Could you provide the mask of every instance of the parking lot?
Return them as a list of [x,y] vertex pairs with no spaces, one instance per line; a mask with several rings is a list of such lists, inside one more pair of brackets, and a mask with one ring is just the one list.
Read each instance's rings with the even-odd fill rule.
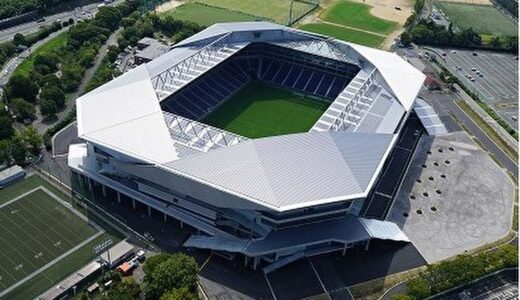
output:
[[437,53],[441,55],[442,63],[468,87],[474,91],[484,101],[489,104],[514,128],[518,128],[518,63],[513,54],[487,51],[476,51],[452,49],[443,49],[437,48]]

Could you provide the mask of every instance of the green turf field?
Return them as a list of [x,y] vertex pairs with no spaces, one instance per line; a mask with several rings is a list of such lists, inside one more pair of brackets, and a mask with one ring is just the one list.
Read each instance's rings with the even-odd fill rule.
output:
[[[244,0],[196,0],[198,2],[235,11],[239,11],[248,14],[258,16],[262,18],[272,20],[281,24],[286,24],[288,20],[291,0],[264,0],[260,1]],[[293,11],[300,12],[312,9],[313,5],[306,4],[299,2],[293,2]]]
[[208,26],[215,23],[224,22],[253,21],[259,18],[257,17],[236,11],[231,11],[226,9],[195,3],[188,3],[167,12],[162,13],[160,16],[165,17],[170,15],[179,20],[192,21],[204,26]]
[[[124,237],[110,227],[101,220],[90,214],[82,207],[71,202],[71,198],[60,191],[37,175],[33,175],[4,189],[0,190],[0,205],[5,205],[9,201],[36,188],[44,187],[54,195],[72,205],[75,210],[87,216],[90,222],[96,222],[105,232],[44,270],[0,298],[4,300],[33,299],[37,296],[89,262],[95,259],[96,255],[93,251],[93,247],[108,239],[112,239],[114,244]],[[76,226],[72,230],[81,232],[73,239],[77,240],[90,234],[87,238],[93,237],[92,233],[97,234],[97,230],[78,217],[65,207],[47,194],[40,198],[40,192],[27,197],[36,197],[38,206],[44,205],[52,219],[45,215],[45,225],[37,225],[40,231],[48,229],[43,236],[30,227],[24,230],[33,232],[38,241],[43,241],[57,232],[64,237],[71,232],[65,233],[61,226],[71,227]],[[0,209],[0,224],[5,224],[3,214],[7,211],[10,221],[14,217],[20,217],[21,212],[27,215],[28,211],[17,208],[18,212],[11,215],[11,210],[6,210],[13,207],[9,205]],[[13,203],[23,208],[29,208],[29,212],[37,208],[29,198],[24,197]],[[5,268],[9,264],[14,264],[11,260],[16,256],[9,257],[10,261],[5,259],[5,251],[1,253],[0,272],[6,272]],[[17,245],[18,254],[24,254],[25,259],[30,260],[33,265],[38,258],[26,254],[23,245]],[[30,265],[27,261],[18,272],[13,270],[10,275],[19,277],[22,273],[30,271]],[[32,215],[26,219],[35,224],[42,224]],[[55,250],[60,251],[70,243],[62,242]],[[7,278],[0,286],[0,294],[5,290],[4,286],[8,284]],[[18,235],[21,229],[15,226],[10,231]],[[4,232],[0,232],[1,239],[10,238]],[[39,246],[34,246],[34,256],[43,251],[35,251]],[[27,240],[26,243],[35,244],[35,240]],[[18,225],[27,226],[21,220]],[[42,256],[38,259],[42,260],[47,259]],[[55,226],[51,231],[48,226]],[[67,241],[72,242],[69,236]],[[0,231],[4,229],[0,225]],[[56,251],[55,255],[60,256]],[[4,244],[1,249],[4,250]]]
[[378,47],[381,45],[385,38],[381,36],[371,34],[364,32],[331,25],[322,23],[312,23],[308,24],[304,24],[298,28],[303,30],[317,33],[322,34],[346,41],[371,47]]
[[67,37],[68,32],[64,32],[51,39],[34,50],[34,51],[27,59],[23,60],[20,64],[15,70],[13,74],[17,74],[24,75],[28,76],[32,70],[34,65],[34,58],[40,54],[44,55],[50,53],[55,53],[62,47],[66,45]]
[[272,87],[260,82],[254,81],[247,85],[230,99],[219,107],[202,121],[206,123],[229,131],[247,137],[254,138],[295,133],[308,131],[320,117],[330,104],[328,102],[306,98],[302,96],[296,95],[291,92]]
[[456,26],[462,29],[472,28],[479,33],[486,34],[509,36],[517,36],[518,34],[517,25],[494,7],[490,5],[477,5],[460,3],[438,2],[438,4],[442,10]]
[[6,202],[0,209],[0,260],[0,289],[5,289],[28,276],[61,255],[74,248],[94,235],[99,231],[55,199],[51,193],[39,188],[21,197],[15,198],[15,202]]
[[397,28],[397,23],[386,20],[373,16],[370,12],[371,6],[361,3],[346,1],[340,1],[326,8],[320,15],[320,18],[325,21],[347,26],[366,30],[377,33],[386,34],[390,33]]

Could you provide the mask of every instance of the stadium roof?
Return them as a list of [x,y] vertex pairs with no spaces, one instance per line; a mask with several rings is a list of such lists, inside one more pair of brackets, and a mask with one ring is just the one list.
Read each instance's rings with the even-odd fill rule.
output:
[[[186,147],[173,140],[160,105],[160,98],[153,82],[155,77],[210,46],[224,36],[234,34],[227,42],[242,47],[250,42],[264,41],[336,59],[346,60],[370,71],[378,72],[375,80],[379,80],[399,102],[405,111],[410,111],[425,76],[395,54],[345,42],[267,22],[237,23],[216,24],[179,43],[167,53],[126,73],[77,99],[78,134],[83,139],[117,151],[146,163],[161,165],[200,181],[278,210],[360,196],[364,195],[378,172],[395,138],[391,135],[377,134],[360,134],[341,132],[316,132],[253,140],[246,140],[238,144],[207,152],[196,151],[186,156]],[[258,32],[264,33],[260,39]]]
[[367,195],[370,185],[384,162],[383,158],[390,149],[394,134],[371,134],[336,132],[330,131],[295,134],[244,141],[234,146],[224,148],[200,155],[195,155],[168,163],[164,166],[198,181],[276,210],[281,211],[307,206],[363,197]]

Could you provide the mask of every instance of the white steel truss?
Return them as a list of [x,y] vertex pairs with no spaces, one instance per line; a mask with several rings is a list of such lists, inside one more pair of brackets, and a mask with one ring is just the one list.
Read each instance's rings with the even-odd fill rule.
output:
[[365,97],[365,95],[369,89],[375,82],[374,78],[376,73],[376,69],[372,69],[368,74],[365,71],[361,70],[339,95],[327,110],[314,125],[310,131],[329,131],[327,130],[342,131],[347,130],[354,131],[361,121],[363,114],[370,107],[374,100],[372,97]]
[[207,152],[211,150],[234,145],[246,140],[247,138],[240,136],[218,128],[195,121],[173,114],[167,112],[163,112],[165,120],[169,129],[170,135],[173,140],[203,152]]
[[247,43],[237,44],[232,44],[231,38],[233,33],[227,33],[201,49],[187,58],[176,64],[152,78],[152,83],[160,101],[169,96],[182,87],[235,53],[247,45]]

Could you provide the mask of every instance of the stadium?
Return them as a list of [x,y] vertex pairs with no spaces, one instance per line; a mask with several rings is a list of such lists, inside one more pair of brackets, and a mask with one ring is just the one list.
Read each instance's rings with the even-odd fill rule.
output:
[[77,99],[77,123],[79,137],[85,142],[69,146],[68,164],[76,175],[91,188],[97,186],[116,191],[118,199],[123,195],[154,210],[195,228],[197,232],[184,241],[184,246],[210,250],[230,257],[243,256],[245,265],[270,272],[300,258],[336,251],[346,254],[349,248],[359,245],[368,246],[371,239],[410,242],[405,234],[392,222],[361,217],[360,212],[402,132],[425,76],[395,54],[337,40],[324,36],[266,22],[216,24],[174,45],[168,53],[134,69]]

